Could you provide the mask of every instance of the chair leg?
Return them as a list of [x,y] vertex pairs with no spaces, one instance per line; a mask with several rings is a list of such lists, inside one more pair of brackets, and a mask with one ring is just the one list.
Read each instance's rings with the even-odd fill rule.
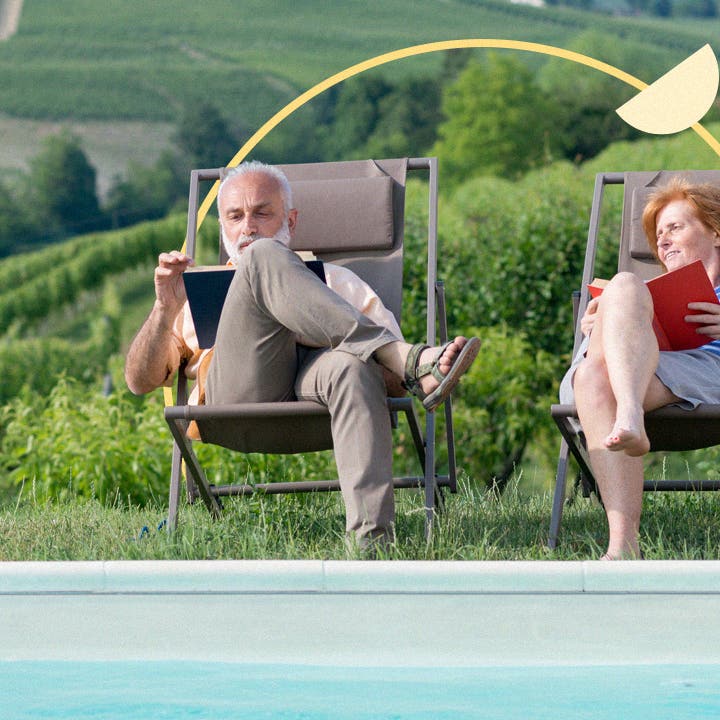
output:
[[178,422],[174,420],[170,420],[168,424],[185,463],[188,480],[192,477],[195,482],[201,498],[209,511],[213,517],[218,518],[222,515],[222,507],[217,498],[213,493],[209,484],[188,439],[185,435],[185,431],[184,427],[179,427]]
[[424,476],[425,494],[425,537],[428,542],[431,538],[435,514],[436,489],[435,474],[435,417],[433,413],[426,413],[426,435],[425,458]]
[[569,452],[568,445],[564,437],[561,442],[556,475],[556,479],[548,541],[548,548],[555,549],[557,545],[565,497],[568,466]]
[[169,504],[167,524],[167,531],[171,532],[176,529],[179,510],[179,505],[181,490],[182,466],[182,457],[177,443],[173,443],[173,448],[171,470],[171,477],[169,497]]
[[452,402],[449,396],[445,404],[445,419],[446,437],[448,457],[448,466],[449,488],[452,493],[457,492],[457,470],[454,431],[452,416]]

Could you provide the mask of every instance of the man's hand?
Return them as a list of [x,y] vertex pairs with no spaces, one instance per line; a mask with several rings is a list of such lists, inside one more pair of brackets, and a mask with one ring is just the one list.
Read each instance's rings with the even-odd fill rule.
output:
[[135,394],[150,392],[164,383],[172,372],[176,371],[180,361],[179,352],[173,340],[172,327],[186,300],[186,296],[182,274],[193,262],[190,257],[177,251],[160,254],[154,276],[156,299],[151,312],[132,342],[126,357],[125,378],[129,388]]
[[702,325],[696,329],[699,334],[706,335],[711,339],[715,340],[720,339],[720,305],[715,303],[699,302],[688,303],[688,309],[698,311],[700,313],[685,316],[686,321],[692,323],[697,323]]
[[590,300],[588,304],[585,312],[581,320],[581,330],[584,336],[589,335],[597,318],[597,314],[600,298],[598,297]]
[[161,309],[173,317],[179,312],[186,300],[186,296],[182,274],[188,267],[194,264],[192,258],[178,251],[172,251],[168,253],[159,254],[158,265],[155,270],[154,279],[156,298]]

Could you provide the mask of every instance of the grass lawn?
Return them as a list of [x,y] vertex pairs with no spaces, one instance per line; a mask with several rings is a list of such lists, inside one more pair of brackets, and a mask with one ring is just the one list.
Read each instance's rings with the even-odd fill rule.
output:
[[[166,507],[105,507],[94,500],[36,504],[26,489],[15,504],[0,509],[0,560],[128,560],[151,559],[184,560],[221,559],[356,559],[359,554],[345,547],[343,535],[343,508],[339,494],[272,496],[227,501],[224,516],[214,523],[201,504],[182,507],[177,531],[172,535],[158,528],[166,516]],[[511,487],[500,499],[463,481],[458,494],[447,496],[446,511],[437,521],[432,541],[426,542],[423,535],[424,515],[420,493],[405,491],[398,493],[397,544],[383,557],[398,560],[582,560],[598,558],[604,550],[606,531],[604,514],[597,502],[579,497],[565,508],[559,547],[551,552],[546,546],[552,499],[549,493],[523,496]],[[641,542],[646,559],[719,559],[720,495],[713,493],[646,493]]]

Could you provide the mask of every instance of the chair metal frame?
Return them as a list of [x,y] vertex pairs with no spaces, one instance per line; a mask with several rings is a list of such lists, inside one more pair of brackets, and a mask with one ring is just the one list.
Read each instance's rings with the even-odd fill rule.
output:
[[[269,494],[336,491],[340,489],[339,480],[272,482],[253,485],[245,484],[230,484],[218,486],[209,483],[186,432],[189,422],[221,422],[240,414],[256,423],[265,422],[269,430],[275,419],[284,417],[288,410],[305,423],[314,423],[326,429],[328,443],[323,447],[309,447],[292,453],[328,449],[332,447],[329,428],[329,413],[325,406],[306,401],[294,401],[290,403],[261,403],[216,406],[188,405],[188,382],[181,368],[178,375],[176,404],[165,407],[165,417],[174,439],[169,500],[168,529],[172,531],[177,525],[181,494],[182,477],[185,473],[187,500],[192,503],[199,497],[214,517],[219,517],[222,511],[222,497],[245,496],[258,492]],[[405,416],[421,470],[417,475],[393,478],[394,488],[424,488],[425,534],[430,536],[434,517],[443,505],[442,491],[446,488],[454,494],[457,490],[457,474],[451,400],[445,401],[445,439],[448,457],[447,474],[439,474],[437,470],[436,449],[437,430],[435,413],[425,413],[424,429],[417,409],[419,404],[411,397],[395,398],[389,397],[387,401],[393,427],[397,427],[400,412]],[[437,279],[438,176],[437,157],[407,159],[407,170],[428,172],[428,205],[427,314],[426,341],[431,346],[448,339],[448,334],[444,284]],[[218,180],[223,168],[206,170],[192,170],[190,183],[186,253],[195,257],[199,190],[200,182]],[[266,447],[260,448],[256,452],[284,452],[269,439]]]
[[[720,444],[720,405],[701,405],[690,412],[673,406],[661,408],[645,414],[645,425],[651,444],[651,452],[690,450],[705,448]],[[599,496],[575,405],[553,404],[551,414],[562,436],[558,459],[548,541],[548,547],[552,549],[557,546],[564,505],[566,501],[567,483],[570,457],[574,458],[579,469],[576,484],[586,498],[593,492]],[[598,173],[595,182],[581,288],[586,289],[594,277],[594,268],[598,242],[601,209],[606,185],[625,185],[627,179],[634,173]],[[720,481],[697,479],[644,480],[643,492],[669,491],[720,490]],[[575,335],[572,358],[576,354],[582,340],[580,322],[589,301],[589,293],[585,290],[574,292]],[[624,195],[622,240],[619,252],[619,269],[626,270],[631,269],[626,239],[631,218],[627,208],[628,199],[626,191]],[[660,264],[645,260],[642,275],[646,277],[660,272]],[[628,254],[628,258],[623,262],[623,254]],[[643,173],[649,177],[653,173]]]

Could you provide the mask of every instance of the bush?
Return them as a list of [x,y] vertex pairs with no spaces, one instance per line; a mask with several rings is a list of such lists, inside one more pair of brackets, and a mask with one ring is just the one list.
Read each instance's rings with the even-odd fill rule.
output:
[[0,466],[7,492],[9,487],[32,483],[40,500],[80,497],[95,498],[104,503],[113,503],[118,497],[134,504],[143,504],[167,493],[171,453],[171,437],[164,419],[158,395],[139,400],[125,390],[106,396],[74,379],[63,377],[46,397],[24,393],[0,410],[4,432],[0,439]]
[[478,358],[460,384],[453,407],[457,462],[469,477],[482,482],[488,486],[503,489],[519,464],[528,443],[552,425],[549,408],[554,399],[557,376],[557,362],[553,356],[535,347],[524,333],[501,326],[469,329],[470,334],[480,336],[483,342]]
[[[164,503],[169,489],[172,438],[163,416],[163,396],[160,391],[138,398],[123,388],[105,396],[94,386],[64,375],[44,397],[26,390],[0,409],[0,496],[11,496],[23,484],[32,484],[36,498],[41,501],[81,498],[94,498],[105,504],[114,504],[118,499],[131,504]],[[334,479],[336,474],[332,452],[290,456],[233,453],[220,447],[197,443],[196,451],[211,483],[247,482],[251,484],[276,480],[309,479]],[[121,358],[117,355],[111,363],[116,386],[121,387]]]

